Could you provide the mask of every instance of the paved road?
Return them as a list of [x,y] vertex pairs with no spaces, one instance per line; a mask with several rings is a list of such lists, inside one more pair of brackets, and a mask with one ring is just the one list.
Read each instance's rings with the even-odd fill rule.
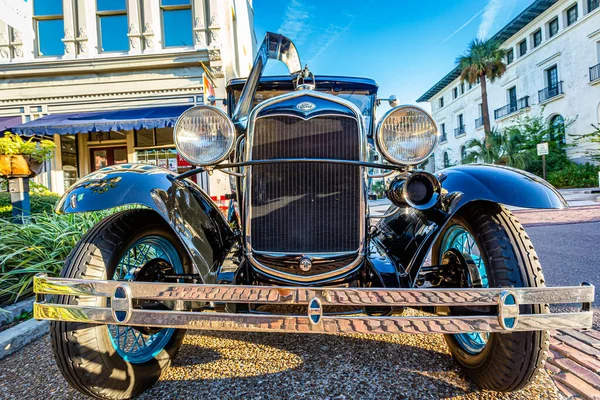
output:
[[[525,227],[535,247],[541,262],[546,280],[547,286],[572,285],[578,285],[584,281],[594,284],[597,288],[600,287],[600,222]],[[594,305],[594,329],[600,329],[600,293],[597,293]]]

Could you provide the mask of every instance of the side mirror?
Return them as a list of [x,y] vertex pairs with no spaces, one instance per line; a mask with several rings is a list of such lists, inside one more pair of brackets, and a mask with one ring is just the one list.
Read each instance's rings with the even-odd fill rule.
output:
[[399,105],[399,103],[396,95],[392,95],[387,99],[377,99],[377,106],[380,106],[382,101],[388,101],[390,106],[393,108]]

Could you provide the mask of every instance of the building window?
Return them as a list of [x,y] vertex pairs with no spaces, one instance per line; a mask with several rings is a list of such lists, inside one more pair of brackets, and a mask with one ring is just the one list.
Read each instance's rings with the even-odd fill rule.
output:
[[549,22],[549,37],[553,37],[554,36],[558,33],[559,29],[559,20],[557,16],[556,18]]
[[444,97],[441,97],[439,100],[439,107],[440,109],[444,107]]
[[135,141],[135,147],[139,148],[159,146],[171,146],[174,144],[173,135],[173,128],[157,128],[153,129],[144,129],[136,130],[134,135]]
[[567,26],[570,26],[575,23],[578,19],[578,8],[577,4],[575,4],[566,11],[567,17]]
[[443,164],[444,168],[449,168],[450,166],[449,156],[447,151],[443,153]]
[[97,20],[99,43],[100,51],[104,52],[125,51],[129,50],[128,31],[128,24],[126,4],[126,0],[97,0]]
[[63,16],[62,0],[36,0],[33,5],[34,11],[34,20],[36,32],[36,52],[38,56],[58,56],[63,54],[64,45],[62,41],[64,29]]
[[443,123],[441,125],[441,142],[446,142],[447,140],[446,125],[447,124]]
[[92,132],[88,133],[88,142],[99,142],[111,140],[119,140],[123,141],[126,140],[125,134],[115,131],[108,132]]
[[458,88],[456,87],[454,88],[453,89],[453,99],[456,99],[458,96]]
[[551,89],[555,89],[558,85],[559,80],[558,79],[558,69],[556,65],[546,70],[546,73],[547,87]]
[[514,60],[514,50],[512,48],[507,51],[506,61],[507,59],[507,64],[511,64]]
[[510,106],[511,111],[509,112],[513,112],[516,111],[517,107],[517,93],[516,86],[511,88],[507,90],[508,99],[508,103]]
[[542,42],[542,33],[541,29],[538,29],[533,35],[534,48],[538,47]]
[[527,52],[527,42],[528,41],[524,40],[523,41],[519,43],[519,55],[520,57],[524,56]]
[[191,0],[161,0],[161,9],[164,39],[164,47],[193,46],[192,13]]
[[465,86],[464,82],[460,84],[460,93],[462,96],[465,92]]
[[596,9],[600,7],[600,0],[589,0],[587,1],[588,7],[588,13],[589,13]]
[[64,189],[66,190],[76,182],[79,178],[78,167],[78,162],[77,151],[78,153],[77,139],[75,135],[60,135],[61,149],[61,159],[63,175]]

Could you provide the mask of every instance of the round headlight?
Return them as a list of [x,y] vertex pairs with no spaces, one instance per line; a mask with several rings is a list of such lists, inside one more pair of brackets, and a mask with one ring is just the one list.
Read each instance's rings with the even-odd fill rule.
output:
[[432,118],[428,113],[417,107],[411,106],[399,106],[388,111],[379,123],[377,128],[376,137],[378,147],[386,159],[394,163],[412,165],[419,164],[428,158],[432,153],[437,145],[438,137],[438,131],[435,123]]
[[224,112],[215,107],[204,105],[200,105],[186,110],[179,118],[176,123],[174,130],[174,139],[177,150],[183,158],[194,165],[205,166],[216,164],[223,160],[230,154],[234,144],[235,136],[235,130],[232,122]]

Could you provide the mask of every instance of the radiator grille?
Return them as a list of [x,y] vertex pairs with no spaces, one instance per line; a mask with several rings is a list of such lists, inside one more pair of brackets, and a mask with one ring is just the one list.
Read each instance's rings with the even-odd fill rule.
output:
[[[254,250],[271,252],[294,253],[340,252],[357,250],[360,242],[360,166],[319,163],[281,163],[251,167],[251,239]],[[262,117],[256,121],[252,146],[252,160],[283,158],[313,158],[359,160],[360,150],[358,126],[356,119],[338,116],[323,116],[306,120],[289,116]]]

